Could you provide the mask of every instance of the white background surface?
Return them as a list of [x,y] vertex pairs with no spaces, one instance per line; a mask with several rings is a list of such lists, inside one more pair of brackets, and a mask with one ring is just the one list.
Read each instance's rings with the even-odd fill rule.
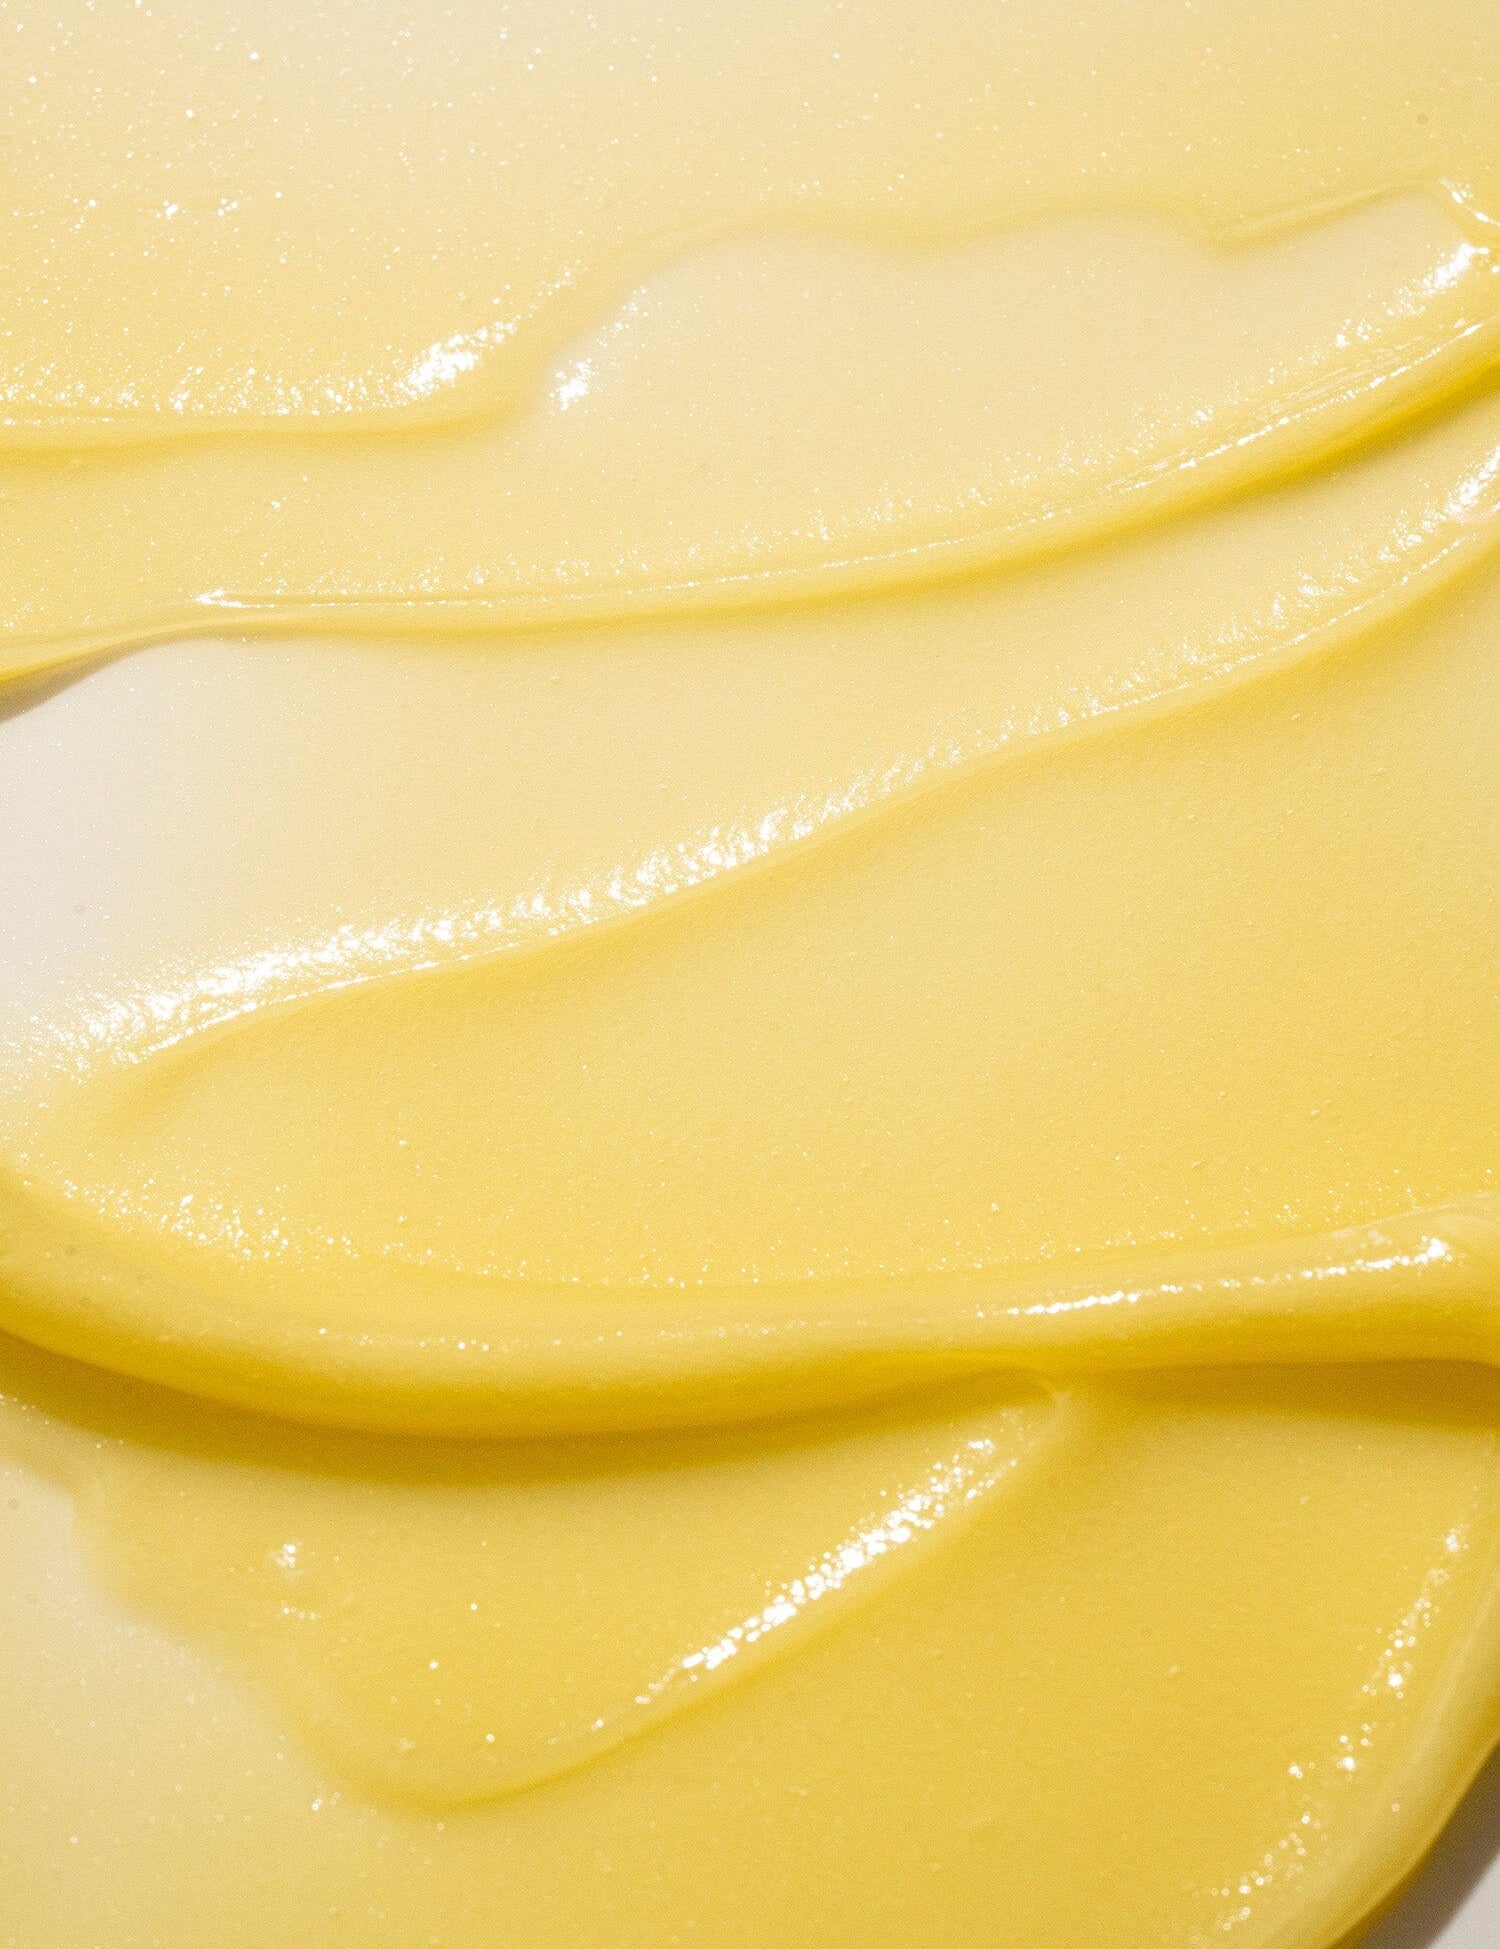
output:
[[1403,1900],[1365,1939],[1359,1949],[1500,1949],[1500,1759],[1498,1755],[1482,1774]]

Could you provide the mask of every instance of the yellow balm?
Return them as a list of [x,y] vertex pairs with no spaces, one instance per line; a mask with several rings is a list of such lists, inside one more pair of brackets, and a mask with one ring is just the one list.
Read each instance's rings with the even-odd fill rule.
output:
[[1480,6],[1048,6],[577,10],[531,6],[15,10],[5,106],[16,160],[0,310],[0,673],[0,1104],[0,1937],[29,1949],[581,1949],[585,1946],[1330,1949],[1406,1876],[1496,1737],[1500,1274],[1495,781],[1500,517],[1495,20]]

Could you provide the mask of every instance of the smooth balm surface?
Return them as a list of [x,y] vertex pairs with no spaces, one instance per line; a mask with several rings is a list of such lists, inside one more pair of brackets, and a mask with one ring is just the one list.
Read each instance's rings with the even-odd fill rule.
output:
[[0,1558],[0,1939],[26,1949],[653,1947],[1332,1948],[1408,1871],[1496,1737],[1500,1243],[1496,891],[1500,493],[1498,24],[1487,5],[1033,6],[578,10],[547,6],[11,9],[1,92],[15,161],[0,320],[0,746]]

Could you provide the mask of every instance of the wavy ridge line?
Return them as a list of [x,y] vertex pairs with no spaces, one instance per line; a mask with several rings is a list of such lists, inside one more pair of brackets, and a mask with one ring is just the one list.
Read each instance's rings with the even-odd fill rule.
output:
[[[910,535],[893,546],[826,551],[815,559],[736,565],[734,547],[707,575],[637,573],[627,562],[597,578],[588,565],[549,560],[522,569],[480,562],[450,590],[413,584],[393,594],[292,587],[265,592],[210,580],[152,599],[134,614],[128,593],[117,617],[59,630],[24,626],[34,606],[45,620],[46,599],[19,594],[0,661],[0,680],[97,654],[195,633],[210,622],[273,635],[302,631],[411,633],[507,631],[544,625],[780,605],[866,589],[917,586],[1042,557],[1075,542],[1138,528],[1169,509],[1199,506],[1259,488],[1385,437],[1393,427],[1477,382],[1500,357],[1500,309],[1484,302],[1479,314],[1449,319],[1433,343],[1399,335],[1356,369],[1292,371],[1276,407],[1247,423],[1234,387],[1204,405],[1192,437],[1180,428],[1174,445],[1133,436],[1115,458],[1125,464],[1031,509],[996,509],[989,519],[957,521],[948,532]],[[1454,289],[1474,272],[1500,278],[1492,247],[1462,199],[1445,193],[1463,239],[1420,285],[1426,296]],[[302,427],[242,436],[286,450],[286,441],[302,440],[305,462],[318,442]],[[1398,291],[1391,317],[1410,320],[1419,314],[1414,297]],[[1231,478],[1235,463],[1251,464],[1258,468],[1250,481]],[[141,446],[142,457],[156,457],[174,441]],[[1364,336],[1354,328],[1336,338],[1340,348]],[[1330,352],[1327,344],[1311,347],[1315,368]],[[415,423],[413,433],[456,430]],[[205,484],[188,481],[178,488],[200,494]]]
[[174,418],[140,412],[27,414],[14,408],[14,384],[0,393],[0,457],[153,449],[204,437],[258,440],[309,437],[329,439],[490,424],[523,408],[572,340],[609,325],[641,287],[694,258],[722,248],[780,236],[915,255],[993,243],[1082,219],[1157,220],[1177,227],[1202,249],[1226,256],[1294,237],[1406,193],[1422,193],[1446,207],[1474,253],[1489,255],[1500,221],[1485,212],[1465,185],[1445,178],[1423,184],[1395,182],[1348,197],[1232,224],[1205,225],[1170,203],[1115,204],[1065,199],[962,221],[899,226],[877,219],[864,222],[822,220],[791,207],[747,221],[704,225],[651,239],[600,268],[562,264],[522,309],[452,330],[418,351],[394,383],[399,403],[360,407],[334,393],[320,405],[285,406],[268,415],[231,410]]
[[270,1269],[219,1265],[216,1298],[194,1276],[191,1250],[124,1248],[103,1225],[1,1173],[0,1178],[0,1324],[37,1345],[125,1375],[288,1420],[378,1432],[459,1437],[582,1434],[728,1424],[878,1397],[946,1376],[1012,1368],[1049,1378],[1150,1368],[1450,1360],[1500,1366],[1500,1195],[1484,1191],[1442,1207],[1316,1235],[1146,1253],[1092,1255],[1071,1269],[1037,1266],[899,1280],[641,1291],[501,1285],[476,1277],[361,1266],[333,1309],[315,1281],[280,1281]]
[[1336,591],[1344,601],[1268,642],[1252,630],[1241,630],[1232,654],[1205,672],[1190,656],[1174,680],[1144,694],[1091,695],[1086,709],[1057,708],[1046,721],[1005,729],[966,749],[950,741],[855,778],[840,790],[798,796],[746,826],[706,826],[589,881],[566,885],[541,880],[506,902],[359,928],[345,925],[315,943],[288,941],[185,977],[164,974],[152,987],[124,996],[88,995],[38,1043],[8,1049],[12,1072],[30,1077],[38,1066],[84,1073],[104,1055],[141,1061],[261,1010],[309,1003],[373,983],[455,971],[566,948],[582,938],[641,925],[687,902],[726,891],[750,875],[779,871],[817,847],[1042,751],[1193,707],[1233,688],[1285,670],[1384,625],[1434,596],[1500,546],[1500,444],[1463,476],[1421,526],[1390,538],[1373,557],[1389,578]]

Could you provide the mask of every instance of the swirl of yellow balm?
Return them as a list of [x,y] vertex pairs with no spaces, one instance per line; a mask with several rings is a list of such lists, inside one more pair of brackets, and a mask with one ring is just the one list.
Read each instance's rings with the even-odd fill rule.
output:
[[1493,19],[1485,6],[1013,7],[709,10],[464,5],[443,14],[361,5],[91,9],[62,24],[19,10],[3,58],[15,175],[0,221],[0,671],[20,681],[0,733],[0,1443],[6,1464],[0,1921],[28,1949],[610,1944],[1329,1949],[1406,1875],[1494,1741],[1497,1357],[1495,780],[1500,468]]

